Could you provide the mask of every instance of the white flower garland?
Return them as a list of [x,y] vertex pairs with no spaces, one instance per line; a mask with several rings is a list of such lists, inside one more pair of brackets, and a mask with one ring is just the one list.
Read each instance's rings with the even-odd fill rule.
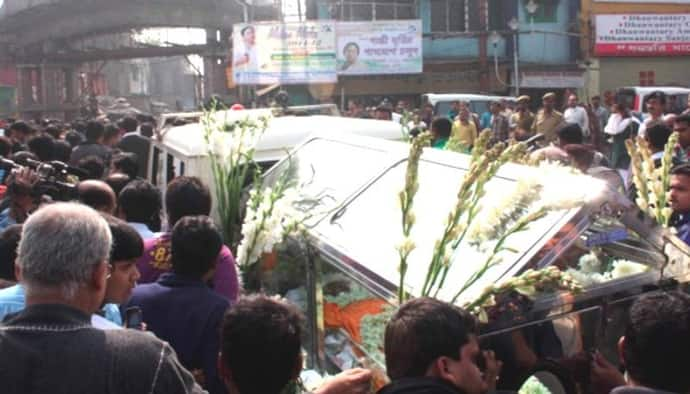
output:
[[[268,187],[263,189],[253,189],[250,194],[242,230],[242,238],[237,251],[237,261],[239,266],[245,267],[259,260],[262,254],[272,252],[276,244],[281,243],[285,236],[299,231],[306,215],[293,207],[299,197],[298,191],[293,188],[289,188],[282,191],[276,191]],[[252,201],[258,201],[258,205],[252,204]]]

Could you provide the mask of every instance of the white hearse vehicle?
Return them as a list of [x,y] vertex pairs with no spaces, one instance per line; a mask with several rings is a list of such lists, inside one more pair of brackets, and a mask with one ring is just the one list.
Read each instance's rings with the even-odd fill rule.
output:
[[[301,143],[314,133],[326,133],[334,135],[352,134],[392,140],[402,139],[401,125],[392,121],[349,118],[324,115],[302,116],[273,116],[272,109],[255,109],[257,110],[220,111],[215,114],[215,118],[227,122],[233,122],[248,119],[258,119],[264,116],[271,116],[267,128],[257,143],[253,160],[265,170],[286,156],[288,152]],[[202,113],[191,113],[186,115],[180,114],[171,115],[192,122],[184,125],[167,127],[159,130],[150,147],[147,169],[147,178],[163,192],[168,182],[178,176],[186,175],[199,177],[214,190],[213,175],[205,135],[204,126],[201,121]],[[227,132],[227,141],[228,147],[232,142],[232,134]],[[346,162],[336,164],[346,166]]]

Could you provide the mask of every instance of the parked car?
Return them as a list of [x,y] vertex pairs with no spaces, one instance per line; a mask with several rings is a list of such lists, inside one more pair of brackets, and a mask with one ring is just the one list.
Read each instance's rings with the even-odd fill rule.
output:
[[429,103],[434,106],[434,113],[438,116],[444,116],[451,110],[451,104],[455,101],[463,101],[468,102],[472,112],[480,115],[489,111],[489,106],[492,101],[496,101],[507,100],[508,102],[515,103],[515,97],[509,96],[496,96],[473,94],[436,94],[431,93],[422,95],[422,103]]
[[624,87],[617,90],[616,96],[617,100],[623,100],[629,109],[637,115],[643,114],[647,112],[645,98],[653,92],[660,91],[666,94],[667,98],[667,106],[666,113],[680,113],[687,108],[688,96],[690,93],[690,88],[661,86],[645,87]]

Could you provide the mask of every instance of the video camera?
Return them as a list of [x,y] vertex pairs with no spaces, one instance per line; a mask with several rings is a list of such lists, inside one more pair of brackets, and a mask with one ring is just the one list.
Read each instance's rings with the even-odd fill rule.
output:
[[[78,198],[77,187],[78,180],[89,175],[81,169],[70,166],[60,161],[42,162],[30,159],[24,159],[25,166],[8,159],[0,157],[0,169],[13,173],[27,167],[34,171],[38,176],[38,180],[32,187],[30,193],[37,198],[46,195],[57,201],[70,201]],[[8,185],[10,191],[13,185]]]

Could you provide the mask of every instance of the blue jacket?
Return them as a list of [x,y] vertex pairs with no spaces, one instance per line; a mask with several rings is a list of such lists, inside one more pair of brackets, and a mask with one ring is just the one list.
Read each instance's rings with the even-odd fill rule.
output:
[[130,300],[122,306],[123,313],[129,306],[140,306],[148,330],[152,332],[159,338],[169,343],[176,352],[183,366],[190,370],[200,369],[204,372],[206,389],[213,394],[226,392],[223,384],[218,375],[216,361],[219,350],[220,328],[224,314],[230,305],[229,301],[216,293],[200,280],[189,279],[172,273],[165,273],[154,283],[140,285],[136,287]]

